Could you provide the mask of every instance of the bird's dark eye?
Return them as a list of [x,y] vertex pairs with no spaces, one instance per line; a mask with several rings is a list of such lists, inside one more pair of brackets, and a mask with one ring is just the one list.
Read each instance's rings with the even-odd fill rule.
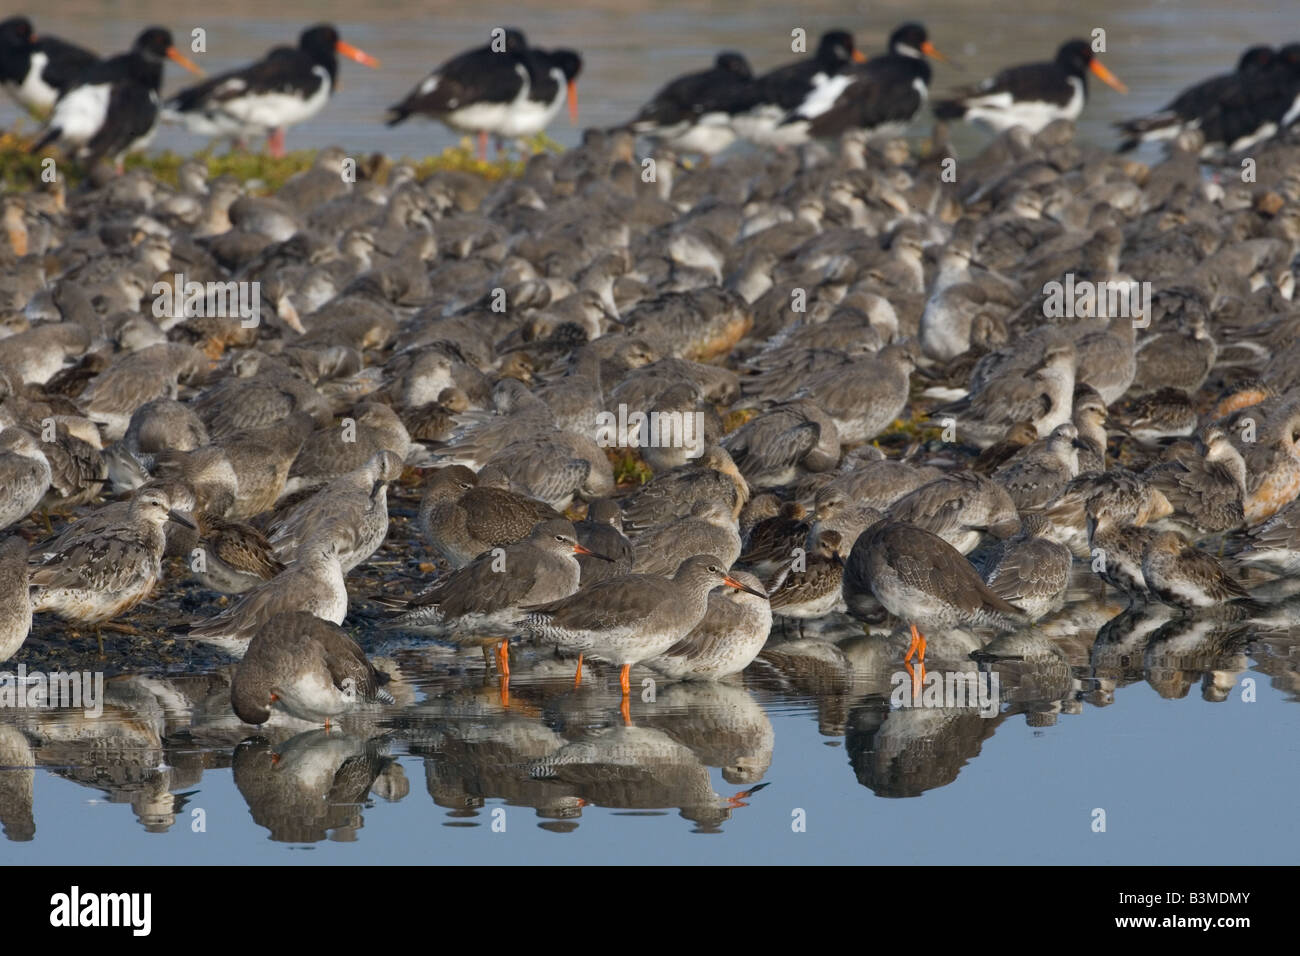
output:
[[561,541],[562,542],[566,539],[561,535],[556,535],[555,537],[557,541]]
[[714,573],[721,573],[721,570],[716,566],[710,566],[709,570]]

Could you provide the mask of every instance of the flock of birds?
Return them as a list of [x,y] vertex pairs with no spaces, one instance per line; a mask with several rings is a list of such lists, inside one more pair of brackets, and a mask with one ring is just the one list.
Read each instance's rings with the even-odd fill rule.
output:
[[[346,580],[390,539],[390,487],[417,482],[421,587],[368,596],[385,629],[495,651],[505,693],[515,639],[564,655],[580,684],[588,657],[619,668],[625,720],[633,666],[672,680],[716,680],[740,673],[766,648],[775,619],[897,621],[903,663],[949,656],[948,634],[1022,633],[1061,609],[1073,581],[1098,578],[1133,606],[1164,605],[1186,614],[1267,615],[1300,562],[1300,386],[1294,289],[1300,234],[1300,156],[1285,134],[1295,111],[1297,47],[1247,52],[1237,73],[1200,84],[1127,132],[1169,139],[1169,157],[1153,166],[1074,141],[1089,72],[1119,86],[1082,40],[1064,44],[1054,62],[1010,69],[935,109],[1002,130],[953,183],[942,177],[942,147],[919,159],[893,139],[925,102],[933,45],[913,23],[894,32],[887,55],[860,63],[848,33],[829,32],[813,58],[755,79],[738,54],[670,84],[625,128],[587,131],[579,148],[529,158],[521,177],[496,183],[445,169],[420,182],[409,164],[349,181],[336,148],[267,197],[190,161],[174,187],[136,170],[68,195],[59,182],[3,199],[0,384],[0,560],[0,661],[17,654],[39,613],[96,629],[123,629],[162,581],[232,596],[185,634],[240,659],[230,696],[235,714],[257,725],[279,711],[317,723],[385,697],[384,678],[342,626],[357,602]],[[130,53],[64,72],[74,49],[16,19],[3,23],[5,80],[53,106],[47,140],[117,157],[172,107],[220,136],[277,131],[324,105],[342,53],[369,62],[328,26],[306,30],[299,45],[159,103],[162,58],[179,59],[165,30],[148,29]],[[553,116],[581,60],[534,50],[513,30],[503,43],[449,60],[395,109],[395,119],[422,112],[472,132],[514,135]],[[177,275],[209,285],[260,283],[261,323],[200,309],[158,314],[155,287]],[[1151,288],[1145,313],[1056,318],[1043,308],[1050,283]],[[702,455],[678,443],[611,448],[601,421],[621,409],[701,421]],[[1258,180],[1205,177],[1203,156],[1252,140]],[[739,135],[798,148],[751,150],[692,169],[678,152],[714,153]],[[647,182],[634,149],[641,133],[654,137],[657,175]],[[77,514],[58,534],[32,544],[53,513]],[[632,462],[650,470],[645,483],[626,480]]]
[[[26,108],[50,118],[33,151],[54,144],[85,161],[121,158],[148,145],[160,120],[182,123],[191,133],[240,145],[264,134],[272,155],[284,154],[284,129],[319,114],[337,86],[340,55],[376,69],[379,61],[341,38],[335,27],[326,23],[303,30],[296,47],[275,47],[256,63],[214,76],[161,100],[162,62],[169,58],[195,74],[203,71],[173,46],[171,32],[156,25],[143,31],[128,52],[104,59],[59,37],[37,35],[26,16],[0,21],[0,81]],[[867,59],[846,30],[826,31],[813,55],[756,75],[743,53],[722,51],[710,69],[678,77],[661,88],[625,127],[680,153],[714,156],[740,138],[761,146],[788,147],[859,130],[879,139],[901,134],[919,117],[928,102],[932,71],[926,59],[945,60],[920,23],[905,23],[891,33],[886,53]],[[455,56],[436,68],[387,113],[390,126],[414,116],[436,119],[456,131],[477,135],[482,156],[489,140],[523,139],[545,130],[567,102],[572,122],[577,123],[576,81],[584,62],[575,50],[533,48],[519,29],[494,27],[488,44]],[[1258,45],[1243,52],[1235,72],[1195,84],[1155,114],[1120,123],[1124,150],[1143,142],[1170,140],[1191,129],[1202,133],[1204,156],[1239,152],[1281,132],[1300,116],[1300,43],[1276,49]],[[1063,43],[1051,61],[1014,66],[933,104],[936,119],[966,121],[997,133],[1019,126],[1034,134],[1058,119],[1077,120],[1086,104],[1088,73],[1122,93],[1126,86],[1102,64],[1087,40]]]

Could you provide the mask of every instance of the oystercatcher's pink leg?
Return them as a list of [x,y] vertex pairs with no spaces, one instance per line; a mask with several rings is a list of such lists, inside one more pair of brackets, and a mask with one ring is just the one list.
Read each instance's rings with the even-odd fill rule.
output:
[[282,158],[285,154],[285,134],[283,128],[276,128],[269,133],[267,140],[269,153],[274,158]]

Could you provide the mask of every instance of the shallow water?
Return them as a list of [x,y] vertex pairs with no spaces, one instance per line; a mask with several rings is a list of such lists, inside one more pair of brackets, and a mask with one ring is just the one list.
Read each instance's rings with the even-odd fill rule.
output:
[[[818,637],[774,634],[772,660],[755,662],[740,683],[658,684],[652,696],[635,671],[630,728],[619,718],[616,674],[590,671],[582,689],[573,690],[568,664],[517,659],[507,704],[476,653],[434,648],[382,648],[399,704],[322,729],[272,726],[255,735],[229,714],[227,673],[112,677],[99,720],[68,710],[0,713],[0,859],[7,863],[178,862],[462,862],[1239,863],[1293,863],[1300,841],[1292,825],[1300,733],[1300,645],[1292,632],[1166,620],[1118,619],[1093,639],[1097,619],[1116,610],[1082,601],[1037,629],[1061,652],[1044,662],[997,664],[1001,702],[987,717],[972,708],[890,708],[903,644],[842,622]],[[944,655],[956,642],[935,641],[930,670],[970,669],[971,663]]]
[[[517,663],[508,709],[476,652],[384,647],[401,705],[342,722],[331,735],[300,727],[251,734],[228,714],[228,673],[204,656],[109,679],[106,713],[93,721],[71,711],[0,711],[0,863],[415,862],[1291,863],[1298,857],[1293,798],[1300,785],[1300,640],[1286,618],[1267,626],[1114,618],[1118,605],[1094,606],[1095,585],[1038,631],[1060,652],[1041,663],[999,665],[999,712],[890,709],[903,645],[896,637],[841,622],[801,643],[794,632],[774,635],[774,661],[757,664],[735,685],[657,685],[654,701],[634,698],[631,729],[622,727],[613,674],[596,672],[577,693],[559,665]],[[440,127],[414,124],[386,131],[378,117],[434,64],[481,39],[492,24],[519,24],[541,45],[570,45],[584,51],[583,122],[600,126],[624,120],[666,78],[704,65],[719,46],[743,48],[759,69],[785,61],[790,27],[849,26],[874,51],[894,23],[913,16],[926,21],[937,44],[966,67],[937,69],[936,90],[978,78],[1001,64],[1048,56],[1062,39],[1103,25],[1108,31],[1107,63],[1133,90],[1127,98],[1094,85],[1081,136],[1110,143],[1109,121],[1158,107],[1186,83],[1229,66],[1247,43],[1292,37],[1294,4],[1258,1],[1247,14],[1211,0],[1092,4],[1083,20],[1077,3],[1047,2],[1006,13],[990,2],[810,4],[754,10],[750,4],[428,4],[372,3],[363,12],[343,3],[279,4],[268,19],[261,4],[225,3],[222,20],[206,19],[203,5],[150,2],[47,4],[36,18],[38,28],[105,49],[123,48],[146,21],[208,29],[207,69],[232,67],[291,37],[309,20],[334,18],[348,39],[385,61],[377,74],[345,62],[343,89],[319,119],[289,132],[290,148],[339,143],[351,151],[420,156],[456,142]],[[938,647],[930,666],[940,672],[971,667],[957,644]],[[202,145],[176,130],[163,130],[155,147],[188,151]],[[555,138],[572,144],[578,132],[557,124]]]

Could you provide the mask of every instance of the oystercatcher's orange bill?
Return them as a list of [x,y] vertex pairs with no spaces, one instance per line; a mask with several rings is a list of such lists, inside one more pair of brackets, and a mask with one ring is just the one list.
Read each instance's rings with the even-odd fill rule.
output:
[[867,61],[867,57],[861,50],[855,49],[850,56],[852,60],[857,63],[863,63]]
[[578,94],[576,81],[570,80],[567,85],[567,100],[569,116],[572,124],[576,125],[578,121]]
[[1094,57],[1089,64],[1090,70],[1103,82],[1122,93],[1128,93],[1126,85],[1122,83],[1119,79],[1098,60]]
[[369,67],[374,68],[379,68],[380,61],[356,47],[339,39],[336,43],[336,51],[340,54]]
[[921,52],[927,56],[941,62],[948,62],[948,58],[939,51],[930,41],[926,40],[921,45]]
[[183,55],[174,47],[169,47],[166,52],[166,56],[187,70],[200,76],[204,75],[203,70],[190,60]]

